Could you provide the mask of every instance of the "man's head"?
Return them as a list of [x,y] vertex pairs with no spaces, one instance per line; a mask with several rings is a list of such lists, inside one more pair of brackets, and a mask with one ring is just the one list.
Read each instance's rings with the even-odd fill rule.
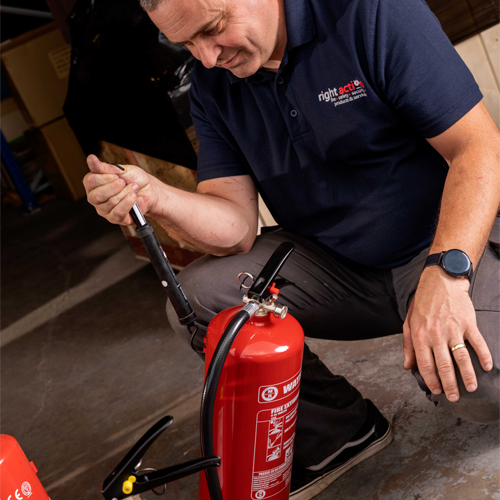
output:
[[242,78],[252,75],[261,67],[277,69],[283,55],[286,44],[286,32],[284,16],[283,0],[140,0],[141,5],[148,13],[154,23],[172,43],[185,45],[207,68],[216,66],[228,69],[238,77]]

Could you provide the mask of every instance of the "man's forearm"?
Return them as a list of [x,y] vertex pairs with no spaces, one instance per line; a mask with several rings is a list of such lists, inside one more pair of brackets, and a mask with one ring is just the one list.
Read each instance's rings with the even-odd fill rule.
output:
[[499,156],[500,146],[498,139],[492,143],[497,143],[497,147],[488,147],[487,151],[484,144],[471,144],[458,156],[451,162],[443,194],[438,224],[434,241],[431,248],[430,253],[437,253],[454,248],[464,251],[470,258],[475,269],[482,254],[498,210],[500,202],[500,160]]
[[248,192],[243,192],[241,203],[204,193],[194,193],[185,191],[166,185],[155,179],[155,187],[159,193],[157,201],[148,215],[160,224],[168,233],[173,238],[183,243],[211,254],[220,256],[245,252],[249,250],[255,238],[257,229],[257,199]]

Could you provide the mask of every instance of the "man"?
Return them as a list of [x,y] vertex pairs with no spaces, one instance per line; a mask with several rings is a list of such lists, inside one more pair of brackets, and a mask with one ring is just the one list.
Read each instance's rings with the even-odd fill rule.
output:
[[[160,0],[140,0],[153,21],[172,43],[186,45],[201,63],[195,67],[191,91],[192,113],[200,145],[197,193],[186,193],[167,186],[135,167],[127,165],[124,173],[89,156],[90,171],[84,182],[90,203],[112,223],[131,224],[129,211],[134,201],[178,240],[212,254],[187,267],[179,277],[200,319],[206,322],[218,311],[238,302],[238,288],[231,281],[241,270],[256,274],[280,241],[293,240],[297,249],[283,269],[283,276],[297,284],[280,293],[309,337],[338,339],[360,339],[404,332],[404,369],[411,369],[430,400],[463,419],[485,423],[498,421],[499,316],[498,259],[486,244],[500,203],[499,133],[483,105],[477,86],[422,0]],[[371,402],[366,400],[342,377],[334,375],[305,347],[290,498],[311,499],[346,470],[388,445],[392,438],[390,425]],[[282,229],[256,238],[259,190]],[[171,322],[180,335],[183,329]]]

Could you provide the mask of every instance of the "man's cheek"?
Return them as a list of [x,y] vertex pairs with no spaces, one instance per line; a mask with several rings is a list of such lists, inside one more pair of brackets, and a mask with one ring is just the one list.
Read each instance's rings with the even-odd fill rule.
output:
[[248,42],[245,37],[240,34],[242,33],[236,33],[231,30],[230,32],[226,31],[220,35],[215,37],[215,42],[222,47],[227,48],[233,49],[244,50],[249,46]]

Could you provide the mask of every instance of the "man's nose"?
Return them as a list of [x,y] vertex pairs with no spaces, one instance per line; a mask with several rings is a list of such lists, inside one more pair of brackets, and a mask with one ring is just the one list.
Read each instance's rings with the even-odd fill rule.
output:
[[207,68],[211,68],[215,66],[218,58],[222,51],[222,47],[220,45],[216,44],[214,40],[206,39],[208,40],[201,40],[195,44],[195,50],[197,54],[193,51],[193,55],[202,62],[203,65]]

